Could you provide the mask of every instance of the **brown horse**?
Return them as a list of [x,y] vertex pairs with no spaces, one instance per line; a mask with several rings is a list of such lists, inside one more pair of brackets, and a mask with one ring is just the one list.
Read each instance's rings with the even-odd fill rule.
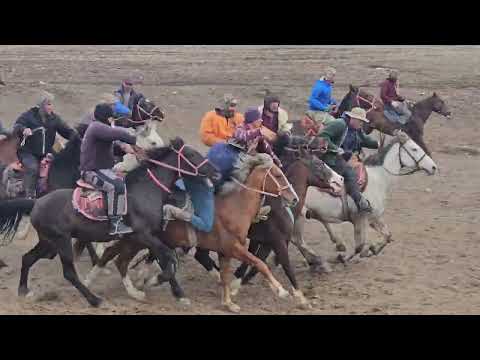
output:
[[[273,164],[272,158],[265,154],[258,154],[247,159],[241,168],[235,171],[234,176],[235,180],[225,184],[215,199],[215,218],[213,230],[209,233],[196,232],[197,247],[217,252],[220,260],[220,274],[222,286],[222,305],[232,312],[240,312],[240,307],[231,300],[230,288],[231,276],[230,262],[232,258],[256,267],[265,277],[274,291],[281,297],[285,297],[289,294],[274,277],[266,264],[247,250],[247,238],[248,230],[260,207],[262,195],[272,196],[283,200],[290,206],[295,206],[298,202],[299,198],[281,170]],[[133,288],[127,274],[129,263],[142,248],[137,245],[125,241],[121,241],[106,250],[102,257],[87,277],[87,282],[90,283],[99,270],[120,253],[116,265],[128,290],[130,286],[135,291],[130,295],[143,299],[145,294]],[[163,242],[171,248],[180,247],[192,247],[189,242],[191,229],[184,222],[174,221],[168,223],[165,233],[161,236]],[[183,291],[177,283],[170,283],[174,296],[181,300],[185,298]],[[157,283],[163,282],[158,278],[154,278]],[[149,280],[150,285],[155,284]]]
[[12,134],[8,133],[9,134],[4,134],[0,140],[0,165],[6,166],[18,161],[17,154],[17,148],[19,144],[19,139]]
[[339,107],[339,112],[349,111],[353,107],[359,106],[367,111],[367,117],[371,122],[365,125],[364,130],[368,133],[375,129],[384,134],[393,136],[395,130],[401,129],[407,133],[411,139],[415,142],[431,157],[431,154],[425,143],[423,138],[425,125],[432,112],[436,112],[450,119],[451,114],[445,102],[434,92],[432,96],[428,98],[415,103],[411,109],[412,115],[409,120],[405,125],[397,124],[390,122],[384,115],[384,105],[380,99],[356,87],[350,85],[350,90],[341,103]]

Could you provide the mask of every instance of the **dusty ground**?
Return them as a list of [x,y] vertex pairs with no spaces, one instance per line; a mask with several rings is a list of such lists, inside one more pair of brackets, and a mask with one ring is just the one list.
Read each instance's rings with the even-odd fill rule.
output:
[[[386,217],[396,240],[379,257],[367,259],[343,269],[340,264],[328,277],[309,273],[296,248],[290,249],[299,280],[314,305],[311,311],[299,310],[292,300],[280,300],[274,297],[263,279],[257,278],[240,292],[237,302],[247,314],[479,314],[480,306],[477,297],[480,291],[480,267],[477,262],[480,251],[480,201],[478,157],[451,150],[452,146],[479,146],[478,112],[480,101],[480,47],[393,48],[273,47],[210,47],[2,46],[0,50],[0,71],[9,86],[0,88],[0,119],[9,126],[19,114],[33,104],[34,93],[43,87],[58,96],[57,111],[69,122],[76,121],[95,101],[97,94],[115,89],[125,72],[138,68],[145,74],[146,82],[141,90],[167,110],[168,118],[162,129],[162,136],[182,135],[191,144],[200,146],[197,133],[201,116],[214,105],[224,92],[232,92],[241,99],[240,108],[260,104],[264,90],[268,88],[278,93],[293,119],[301,114],[311,86],[325,65],[334,65],[338,71],[335,95],[339,99],[346,93],[348,84],[369,84],[368,90],[377,92],[376,85],[385,77],[384,67],[400,70],[403,95],[412,100],[420,100],[435,91],[446,100],[453,113],[451,122],[433,113],[426,127],[426,139],[441,170],[440,175],[433,177],[418,174],[400,179],[390,198]],[[58,298],[39,302],[26,302],[16,297],[22,254],[32,247],[34,240],[30,238],[0,249],[0,256],[10,267],[0,269],[0,314],[224,314],[219,305],[219,289],[191,257],[182,260],[179,278],[192,301],[191,307],[183,308],[174,301],[167,286],[151,290],[148,304],[137,303],[128,297],[115,270],[110,276],[101,276],[92,288],[107,301],[102,309],[91,309],[77,291],[63,279],[59,260],[42,260],[31,270],[30,287],[37,292],[54,291]],[[334,249],[321,225],[310,221],[305,238],[317,251],[333,255]],[[352,228],[346,224],[335,227],[352,247]],[[79,272],[84,275],[90,266],[87,258],[78,263]],[[279,268],[274,274],[287,287],[289,282]]]

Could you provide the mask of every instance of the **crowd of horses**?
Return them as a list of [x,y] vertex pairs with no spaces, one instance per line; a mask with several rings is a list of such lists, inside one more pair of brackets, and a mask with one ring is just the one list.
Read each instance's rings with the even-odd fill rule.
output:
[[[404,126],[391,124],[383,115],[383,106],[377,98],[351,85],[350,90],[339,106],[339,114],[357,105],[365,109],[370,122],[365,130],[369,133],[375,129],[381,135],[381,148],[364,160],[369,180],[364,193],[374,209],[370,215],[359,214],[353,201],[348,196],[331,196],[343,192],[343,178],[330,169],[317,155],[326,145],[319,137],[306,137],[301,131],[291,136],[280,137],[273,148],[285,166],[279,169],[268,155],[259,154],[245,158],[235,170],[231,180],[216,192],[214,229],[211,233],[195,232],[189,224],[179,221],[164,221],[162,207],[171,197],[170,191],[180,176],[195,176],[218,177],[217,169],[199,152],[177,137],[165,145],[156,131],[156,122],[164,120],[164,114],[152,101],[144,100],[134,105],[133,118],[120,121],[118,125],[133,128],[146,150],[147,158],[139,163],[136,159],[125,168],[128,199],[127,222],[135,231],[118,239],[109,235],[107,223],[89,220],[77,212],[72,205],[72,194],[78,180],[81,138],[85,129],[77,128],[78,132],[54,158],[47,181],[47,191],[35,200],[6,198],[0,190],[0,233],[6,244],[16,236],[24,216],[29,216],[39,242],[23,256],[18,292],[19,296],[34,296],[28,287],[28,271],[40,259],[52,259],[59,255],[64,275],[92,306],[98,306],[102,300],[88,289],[100,271],[113,259],[129,296],[144,302],[148,287],[169,282],[173,296],[183,303],[190,303],[189,298],[176,279],[178,260],[176,248],[186,251],[195,245],[194,258],[221,283],[223,307],[237,313],[241,308],[231,300],[242,285],[249,281],[260,271],[276,295],[286,297],[290,294],[274,276],[265,262],[270,253],[275,253],[275,263],[281,265],[292,286],[292,294],[302,306],[309,307],[309,303],[296,279],[294,269],[289,259],[288,248],[290,241],[298,248],[313,270],[330,271],[329,261],[308,246],[303,236],[306,219],[315,219],[323,223],[339,253],[337,260],[347,264],[356,254],[365,257],[379,254],[393,238],[383,218],[387,194],[395,177],[409,175],[421,170],[432,176],[438,169],[423,140],[423,128],[432,111],[450,117],[446,103],[436,94],[412,106],[412,119]],[[351,222],[354,227],[354,252],[347,256],[345,244],[334,235],[330,223]],[[0,143],[0,160],[5,165],[13,163],[19,142],[12,134]],[[80,280],[74,265],[75,260],[85,247],[89,251],[93,267],[84,281]],[[142,250],[147,250],[139,282],[134,285],[129,275],[130,264]],[[261,203],[273,209],[266,220],[253,223]],[[383,235],[383,241],[377,244],[368,241],[366,235],[368,225]],[[117,241],[98,256],[92,243]],[[238,259],[243,264],[232,275],[231,259]],[[210,256],[211,251],[218,253],[219,265]],[[161,182],[167,189],[160,188],[152,178]]]

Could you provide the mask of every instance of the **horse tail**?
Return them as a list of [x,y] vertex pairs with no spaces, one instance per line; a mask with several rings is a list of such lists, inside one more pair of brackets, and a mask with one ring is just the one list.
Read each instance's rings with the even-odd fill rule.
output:
[[35,200],[27,199],[15,199],[13,200],[5,200],[0,202],[0,235],[4,236],[0,242],[1,246],[8,245],[13,239],[18,229],[20,221],[21,221],[23,216],[31,212],[35,204]]

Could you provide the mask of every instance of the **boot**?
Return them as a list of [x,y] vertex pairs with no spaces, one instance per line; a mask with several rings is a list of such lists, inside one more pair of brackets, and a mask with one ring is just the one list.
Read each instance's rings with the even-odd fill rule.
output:
[[373,210],[369,201],[362,195],[359,200],[357,204],[356,203],[359,213],[371,213]]
[[184,221],[189,222],[192,220],[192,213],[184,210],[180,208],[174,206],[170,204],[167,204],[163,206],[163,215],[165,220],[180,220]]
[[111,235],[115,235],[132,233],[133,229],[125,224],[123,221],[123,217],[119,216],[115,216],[110,218],[110,229],[109,234]]

